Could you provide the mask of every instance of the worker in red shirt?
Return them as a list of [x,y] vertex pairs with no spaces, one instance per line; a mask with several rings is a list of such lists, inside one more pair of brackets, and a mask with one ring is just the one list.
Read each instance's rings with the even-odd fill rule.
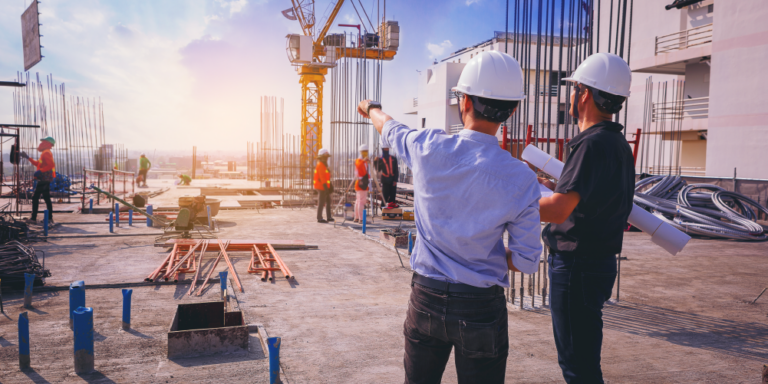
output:
[[55,140],[50,136],[41,140],[37,149],[40,153],[40,160],[31,159],[24,151],[19,156],[29,160],[31,164],[35,166],[37,170],[34,174],[36,184],[32,200],[32,213],[29,221],[36,222],[39,204],[39,198],[42,197],[45,202],[48,211],[49,225],[53,225],[52,211],[53,213],[50,189],[50,184],[56,176],[54,159],[52,154],[51,149],[55,144]]
[[[313,183],[314,189],[318,191],[317,223],[322,223],[333,222],[335,221],[331,215],[331,195],[333,191],[333,187],[331,183],[331,175],[329,171],[327,162],[330,155],[329,151],[324,148],[319,150],[318,154],[316,167],[314,172]],[[324,220],[322,215],[324,206],[326,211],[327,220]]]
[[368,191],[370,182],[368,157],[369,153],[369,149],[367,144],[363,144],[359,147],[360,157],[355,160],[355,173],[357,179],[355,183],[356,197],[354,216],[353,222],[358,223],[362,223],[363,219],[364,211],[366,204]]

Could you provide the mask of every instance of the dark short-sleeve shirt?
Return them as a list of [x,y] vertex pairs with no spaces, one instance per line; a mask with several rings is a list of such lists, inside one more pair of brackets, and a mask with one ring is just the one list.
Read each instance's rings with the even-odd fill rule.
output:
[[614,122],[604,121],[593,126],[575,136],[569,143],[570,153],[567,159],[555,192],[564,194],[570,191],[577,191],[581,200],[566,221],[560,224],[550,223],[544,230],[542,236],[544,241],[553,252],[574,254],[587,258],[601,258],[614,255],[621,252],[624,232],[633,203],[635,177],[634,160],[631,149],[622,132],[623,126]]

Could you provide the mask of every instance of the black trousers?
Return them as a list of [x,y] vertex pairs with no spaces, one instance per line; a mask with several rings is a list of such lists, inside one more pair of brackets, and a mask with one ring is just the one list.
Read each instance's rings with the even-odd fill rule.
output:
[[33,194],[32,201],[32,210],[31,219],[36,220],[38,212],[39,204],[39,199],[42,195],[43,200],[45,201],[48,212],[48,216],[49,220],[52,219],[52,204],[50,192],[50,182],[42,181],[38,180]]
[[405,383],[440,383],[444,370],[453,347],[455,347],[455,363],[459,383],[482,383],[487,384],[504,383],[509,344],[508,335],[508,317],[504,293],[501,289],[496,293],[479,294],[457,293],[448,293],[412,283],[412,291],[404,325],[405,347],[404,365],[406,374]]
[[381,181],[381,185],[383,197],[386,203],[392,203],[396,202],[396,193],[397,189],[394,181],[387,181],[383,179]]
[[322,220],[323,218],[322,214],[323,210],[323,207],[325,207],[326,215],[329,221],[332,218],[331,213],[331,190],[318,190],[318,199],[317,216],[317,220]]
[[576,256],[555,253],[548,256],[551,302],[551,313],[554,337],[558,353],[558,359],[565,381],[570,384],[585,383],[604,383],[600,364],[603,333],[602,309],[605,303],[610,299],[617,274],[616,256],[609,256],[595,260],[585,260]]

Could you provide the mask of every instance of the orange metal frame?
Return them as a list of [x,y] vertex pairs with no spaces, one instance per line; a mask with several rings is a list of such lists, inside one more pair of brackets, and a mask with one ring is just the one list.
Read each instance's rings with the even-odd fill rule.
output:
[[[188,295],[192,295],[193,291],[197,295],[201,294],[214,272],[219,262],[224,259],[238,289],[244,293],[242,285],[227,252],[251,252],[251,258],[248,269],[248,273],[255,274],[260,273],[262,281],[268,279],[274,281],[274,271],[280,271],[288,280],[294,276],[270,243],[247,240],[213,240],[175,239],[172,250],[158,268],[148,275],[145,281],[156,281],[160,279],[178,281],[179,273],[194,273]],[[206,252],[219,252],[206,275],[203,284],[197,287],[197,282],[202,273],[202,259]]]

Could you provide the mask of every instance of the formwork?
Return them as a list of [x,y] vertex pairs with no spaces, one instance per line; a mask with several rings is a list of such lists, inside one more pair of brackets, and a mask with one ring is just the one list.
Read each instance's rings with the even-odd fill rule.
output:
[[190,304],[179,304],[168,332],[168,346],[167,357],[170,359],[174,358],[191,357],[222,353],[248,352],[249,334],[242,311],[225,311],[225,301],[213,301]]

